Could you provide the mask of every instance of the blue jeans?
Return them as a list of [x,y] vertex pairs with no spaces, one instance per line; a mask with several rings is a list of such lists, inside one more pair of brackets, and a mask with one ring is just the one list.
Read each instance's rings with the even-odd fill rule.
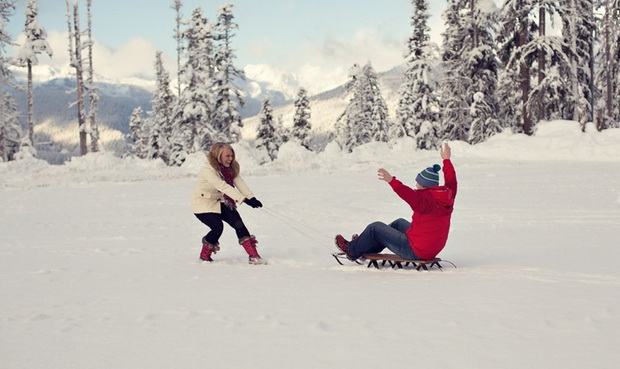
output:
[[379,253],[387,248],[395,254],[406,259],[419,259],[412,249],[405,233],[411,226],[410,222],[401,218],[394,221],[388,225],[382,222],[374,222],[368,225],[356,240],[350,240],[348,247],[350,256],[356,259],[367,253]]

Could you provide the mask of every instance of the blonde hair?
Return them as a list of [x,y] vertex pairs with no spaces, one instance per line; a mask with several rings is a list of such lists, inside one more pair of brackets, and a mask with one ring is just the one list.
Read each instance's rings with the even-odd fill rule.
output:
[[225,149],[231,150],[233,155],[233,161],[230,166],[233,174],[233,178],[237,177],[240,171],[240,166],[236,159],[236,155],[234,150],[230,144],[225,143],[221,142],[218,142],[213,144],[208,155],[208,162],[215,170],[219,172],[221,163],[220,159],[222,154]]

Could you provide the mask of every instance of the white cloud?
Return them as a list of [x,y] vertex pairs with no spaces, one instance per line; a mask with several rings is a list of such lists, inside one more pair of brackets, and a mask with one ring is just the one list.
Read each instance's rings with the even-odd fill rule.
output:
[[[154,63],[156,50],[151,42],[143,38],[136,37],[120,47],[115,49],[110,48],[94,40],[93,57],[94,70],[98,81],[108,81],[121,82],[152,81],[154,77]],[[44,81],[51,78],[66,77],[74,74],[74,69],[70,67],[69,48],[69,43],[66,32],[50,31],[48,35],[48,41],[54,53],[52,59],[44,55],[39,56],[39,65],[32,69],[36,81]],[[165,65],[174,80],[176,75],[176,63],[170,58],[165,56]],[[10,55],[17,55],[20,46],[14,46],[9,51]],[[23,44],[23,34],[15,41],[19,45]],[[82,58],[86,58],[88,53],[84,52]],[[22,68],[15,69],[19,74]]]
[[404,40],[397,39],[393,36],[388,34],[379,29],[359,29],[352,40],[348,40],[337,37],[326,38],[323,42],[314,49],[322,60],[326,63],[342,66],[351,66],[356,63],[361,65],[371,62],[374,68],[381,71],[389,69],[403,62],[403,52],[405,47]]
[[295,59],[289,63],[289,69],[298,76],[301,85],[307,88],[312,94],[336,87],[346,82],[350,67],[354,64],[366,65],[369,61],[377,72],[388,70],[404,62],[403,55],[405,47],[404,41],[387,32],[387,29],[373,28],[359,29],[351,40],[336,36],[325,37],[320,43],[306,46],[302,56],[295,55]]

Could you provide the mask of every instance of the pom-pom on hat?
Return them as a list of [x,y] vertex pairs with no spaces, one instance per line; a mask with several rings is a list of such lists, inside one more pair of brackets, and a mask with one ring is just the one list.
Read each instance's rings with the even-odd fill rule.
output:
[[439,177],[438,173],[441,169],[441,165],[435,164],[434,165],[423,170],[417,175],[416,180],[417,183],[424,187],[433,187],[439,185]]

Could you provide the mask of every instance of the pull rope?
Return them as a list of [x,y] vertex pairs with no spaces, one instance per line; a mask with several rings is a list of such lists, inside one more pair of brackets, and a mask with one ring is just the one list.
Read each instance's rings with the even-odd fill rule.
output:
[[318,240],[310,235],[299,227],[297,226],[302,226],[309,230],[327,238],[332,239],[332,237],[309,226],[285,215],[278,212],[274,210],[263,206],[261,209],[266,213],[271,216],[275,219],[295,230],[301,234],[314,241],[324,246],[324,247],[328,247],[322,241]]

